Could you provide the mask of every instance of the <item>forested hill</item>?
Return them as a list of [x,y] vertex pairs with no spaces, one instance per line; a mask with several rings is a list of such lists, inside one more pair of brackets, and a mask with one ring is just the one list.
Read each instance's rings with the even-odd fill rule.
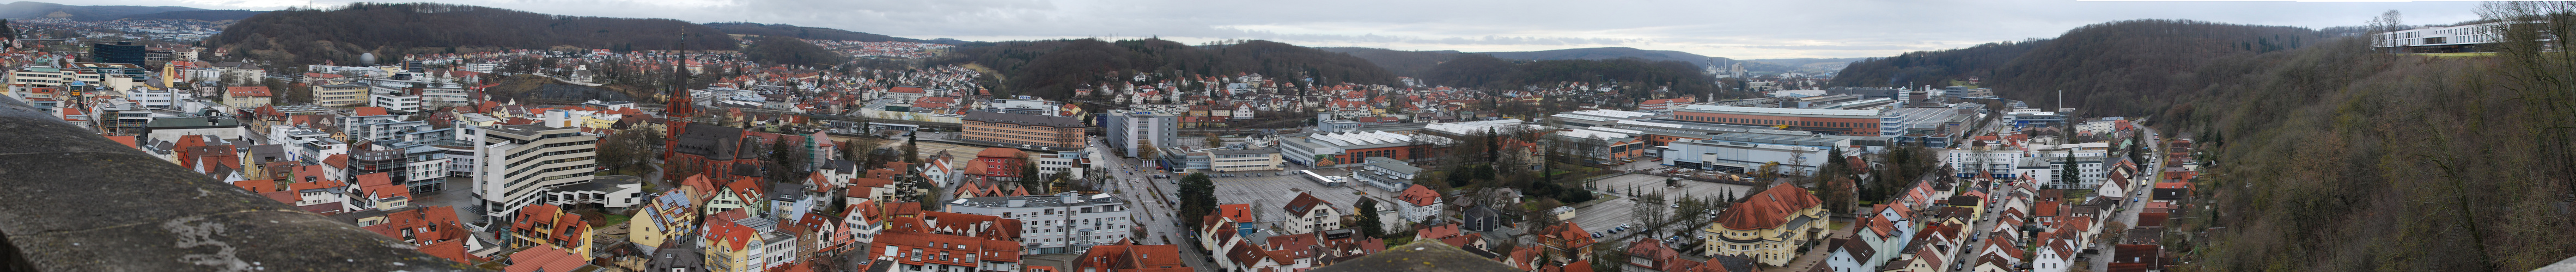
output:
[[1657,87],[1668,87],[1678,95],[1699,95],[1719,90],[1715,80],[1690,63],[1678,61],[1660,61],[1632,58],[1601,60],[1553,60],[1523,61],[1507,60],[1481,53],[1469,53],[1459,55],[1432,68],[1422,78],[1428,82],[1437,85],[1505,90],[1517,90],[1530,85],[1566,82],[1605,83],[1614,82],[1637,88],[1623,88],[1632,97],[1652,97],[1646,93]]
[[[1982,79],[1986,87],[1994,87],[1999,96],[2035,102],[2054,101],[2055,91],[2066,90],[2068,105],[2104,115],[2154,113],[2163,109],[2126,102],[2162,96],[2175,89],[2173,77],[2192,75],[2191,69],[2212,61],[2305,47],[2327,39],[2322,32],[2298,27],[2244,25],[2178,20],[2131,20],[2078,27],[2055,39],[1991,43],[1963,49],[1907,53],[1898,56],[1858,62],[1847,67],[1830,85],[1855,86],[1943,85],[1952,80]],[[2055,105],[2034,105],[2046,108],[2061,108]]]
[[[2503,43],[2495,56],[2445,57],[2373,53],[2361,38],[2309,36],[2304,29],[2175,21],[2131,21],[2085,27],[2036,45],[1994,69],[1997,90],[2006,96],[2046,104],[2037,93],[2063,89],[2087,116],[2123,115],[2152,117],[2146,124],[2171,138],[2190,137],[2200,148],[2184,155],[2200,159],[2202,173],[2191,183],[2195,194],[2172,214],[2160,241],[2181,260],[2179,271],[2527,271],[2576,254],[2576,199],[2576,141],[2568,130],[2576,125],[2576,96],[2576,56],[2544,50],[2575,45],[2567,41]],[[2512,19],[2553,23],[2516,27],[2517,33],[2576,30],[2576,11],[2558,10],[2558,20]]]
[[40,18],[61,18],[82,21],[97,21],[114,20],[134,15],[176,11],[191,11],[203,9],[174,6],[79,6],[40,2],[20,1],[0,5],[0,18],[13,19]]
[[939,59],[931,61],[932,65],[972,63],[997,70],[1003,87],[995,90],[997,95],[1033,95],[1052,98],[1070,97],[1071,90],[1086,84],[1122,83],[1136,75],[1176,79],[1180,76],[1205,75],[1231,76],[1242,73],[1255,73],[1292,82],[1311,79],[1318,84],[1339,84],[1345,82],[1368,84],[1396,84],[1395,76],[1365,60],[1345,54],[1275,42],[1257,40],[1224,46],[1198,47],[1160,39],[1126,40],[1111,42],[1094,39],[1071,40],[1017,41],[996,43],[970,43]]
[[711,27],[677,20],[560,16],[475,6],[423,3],[384,4],[358,3],[331,10],[292,10],[263,13],[238,22],[207,41],[208,45],[226,47],[252,58],[294,65],[320,63],[324,60],[355,64],[358,55],[369,52],[391,56],[409,53],[434,53],[481,49],[541,49],[559,46],[627,50],[659,50],[676,48],[682,31],[689,34],[690,48],[700,50],[732,50],[737,48],[738,41]]
[[707,23],[706,25],[728,34],[754,35],[765,36],[784,36],[802,39],[837,40],[873,42],[884,42],[888,41],[905,42],[925,42],[922,40],[828,28],[806,27],[783,24],[768,24],[737,22],[726,22],[722,23]]

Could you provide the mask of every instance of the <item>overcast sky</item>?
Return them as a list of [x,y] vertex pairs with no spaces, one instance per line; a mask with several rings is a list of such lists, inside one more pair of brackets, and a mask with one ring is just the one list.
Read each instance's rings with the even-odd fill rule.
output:
[[[2407,24],[2444,24],[2474,19],[2475,2],[2307,2],[1956,0],[1827,1],[1821,0],[1710,1],[1342,0],[1252,1],[1202,0],[562,0],[430,0],[563,15],[681,19],[696,22],[746,22],[795,24],[924,39],[939,38],[985,41],[1092,37],[1113,38],[1155,37],[1192,43],[1232,39],[1264,39],[1308,46],[1356,46],[1408,50],[1521,51],[1597,47],[1630,47],[1653,50],[1672,50],[1736,59],[1879,57],[1910,51],[1958,48],[1980,43],[2054,37],[2077,26],[2127,19],[2186,19],[2230,23],[2322,27],[2358,25],[2387,10],[2401,10]],[[56,1],[52,2],[81,5],[175,5],[201,8],[270,10],[307,5],[333,6],[348,0],[122,0]]]

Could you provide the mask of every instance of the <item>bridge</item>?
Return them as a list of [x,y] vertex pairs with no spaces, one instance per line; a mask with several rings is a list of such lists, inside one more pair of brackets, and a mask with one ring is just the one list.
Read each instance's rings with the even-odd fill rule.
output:
[[69,124],[21,101],[0,96],[0,140],[0,180],[0,223],[0,271],[480,271],[463,264],[417,252],[411,245],[258,196]]

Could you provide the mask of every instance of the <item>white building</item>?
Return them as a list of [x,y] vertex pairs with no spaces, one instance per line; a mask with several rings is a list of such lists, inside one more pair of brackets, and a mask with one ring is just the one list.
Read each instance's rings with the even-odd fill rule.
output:
[[386,108],[389,112],[405,113],[416,112],[422,109],[422,95],[397,89],[375,87],[371,90],[369,106]]
[[1135,228],[1128,207],[1116,197],[1106,194],[1085,196],[1069,192],[1052,195],[962,198],[946,203],[947,212],[995,216],[1006,219],[1015,219],[1021,221],[1023,251],[1028,254],[1052,254],[1082,251],[1096,245],[1104,245],[1130,238],[1129,230]]
[[544,200],[543,188],[590,181],[598,166],[595,162],[597,136],[580,132],[578,128],[553,128],[536,125],[505,125],[476,130],[484,141],[473,152],[480,171],[473,175],[472,191],[485,203],[485,217],[499,221],[518,209]]
[[1145,111],[1114,111],[1104,115],[1104,142],[1113,150],[1127,157],[1136,157],[1139,146],[1147,146],[1159,148],[1176,147],[1178,122],[1178,115],[1167,112]]
[[1851,139],[1845,138],[1754,133],[1732,133],[1712,136],[1709,140],[1675,141],[1665,146],[1661,155],[1663,164],[1680,168],[1737,173],[1747,173],[1773,163],[1779,164],[1778,171],[1803,175],[1811,174],[1828,161],[1831,149],[1850,147]]

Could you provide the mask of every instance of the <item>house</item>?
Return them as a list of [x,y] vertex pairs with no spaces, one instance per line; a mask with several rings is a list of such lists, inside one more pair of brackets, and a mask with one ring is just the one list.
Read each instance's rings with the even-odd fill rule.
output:
[[[886,233],[877,237],[868,247],[872,259],[888,263],[898,271],[1020,271],[1021,246],[1018,242],[955,234],[945,234],[921,231],[929,227],[927,222],[916,218],[895,218]],[[1010,229],[1018,228],[1016,220],[1008,220]]]
[[765,205],[768,204],[761,189],[758,185],[757,179],[738,179],[709,191],[708,199],[702,201],[702,214],[711,215],[722,212],[741,209],[748,209],[752,213],[766,211]]
[[1538,233],[1538,239],[1541,244],[1546,247],[1548,254],[1556,259],[1555,263],[1568,263],[1576,259],[1589,258],[1592,254],[1592,245],[1597,241],[1577,223],[1568,221],[1556,226],[1551,226]]
[[1348,215],[1329,202],[1316,197],[1307,192],[1302,192],[1283,207],[1288,217],[1280,228],[1289,233],[1308,233],[1322,230],[1342,228],[1339,217]]
[[630,218],[628,241],[647,252],[651,252],[697,229],[696,222],[700,215],[685,189],[670,189],[657,194]]
[[1701,230],[1700,235],[1705,241],[1703,254],[1711,256],[1738,256],[1756,260],[1763,265],[1780,266],[1804,253],[1807,241],[1824,237],[1828,223],[1821,201],[1800,187],[1782,184],[1744,198],[1719,214],[1711,224]]
[[378,217],[368,217],[357,220],[363,229],[417,246],[427,246],[435,244],[453,242],[464,248],[479,250],[485,247],[468,233],[473,230],[465,229],[458,219],[453,208],[448,206],[433,206],[386,213]]
[[2042,239],[2041,245],[2035,249],[2035,255],[2031,258],[2030,265],[2033,272],[2059,272],[2070,271],[2072,265],[2079,265],[2072,260],[2077,252],[2071,240],[2053,239]]
[[1866,242],[1853,239],[1836,238],[1828,242],[1829,252],[1825,261],[1824,265],[1834,272],[1874,272],[1882,263],[1876,251]]
[[1441,215],[1442,194],[1423,185],[1415,184],[1400,193],[1397,197],[1399,215],[1407,222],[1420,223],[1430,222]]
[[1066,271],[1113,272],[1174,272],[1193,271],[1181,260],[1180,247],[1176,245],[1136,245],[1131,241],[1122,241],[1115,244],[1092,247],[1071,262],[1072,266]]
[[2022,271],[2014,268],[2011,261],[2000,256],[1992,255],[1982,255],[1972,267],[1970,271],[1977,272],[2017,272]]
[[[521,209],[508,220],[510,228],[505,243],[511,247],[525,247],[544,246],[561,247],[573,252],[592,252],[593,237],[591,225],[577,214],[571,213],[555,205],[531,205]],[[579,260],[587,262],[591,255],[583,254],[578,256]]]
[[1700,262],[1679,258],[1679,253],[1656,239],[1643,239],[1631,243],[1626,251],[1628,259],[1624,260],[1627,266],[1623,266],[1620,271],[1627,272],[1691,271],[1701,264]]
[[1910,258],[1890,263],[1880,271],[1897,272],[1942,272],[1947,270],[1945,266],[1943,251],[1938,251],[1932,247],[1923,247]]

